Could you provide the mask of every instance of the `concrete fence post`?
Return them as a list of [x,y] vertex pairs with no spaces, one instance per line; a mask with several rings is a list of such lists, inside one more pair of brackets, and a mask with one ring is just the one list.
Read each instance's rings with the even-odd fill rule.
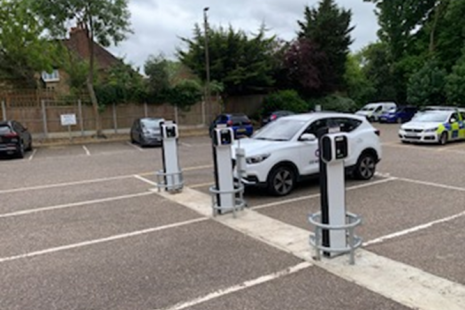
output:
[[6,121],[7,119],[6,109],[6,105],[4,100],[2,100],[1,103],[2,115],[3,121]]
[[46,109],[46,102],[45,100],[41,100],[42,116],[43,126],[44,138],[48,138],[48,131]]
[[202,125],[207,126],[206,119],[206,111],[205,102],[205,98],[203,98],[202,103]]
[[144,114],[147,119],[148,116],[148,106],[146,102],[144,102]]
[[115,134],[118,134],[118,130],[117,117],[116,105],[114,102],[112,106],[113,122],[113,126]]
[[84,136],[84,128],[83,115],[82,106],[82,102],[79,98],[78,103],[78,111],[79,123],[81,134],[81,136]]
[[178,118],[178,108],[176,105],[174,108],[174,113],[175,123],[179,125]]

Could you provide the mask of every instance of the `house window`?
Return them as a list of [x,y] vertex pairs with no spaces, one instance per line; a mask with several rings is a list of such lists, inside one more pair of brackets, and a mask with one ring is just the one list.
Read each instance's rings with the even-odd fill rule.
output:
[[48,73],[44,71],[42,73],[42,78],[44,82],[55,82],[60,80],[59,75],[59,73],[57,69],[55,69],[50,73]]

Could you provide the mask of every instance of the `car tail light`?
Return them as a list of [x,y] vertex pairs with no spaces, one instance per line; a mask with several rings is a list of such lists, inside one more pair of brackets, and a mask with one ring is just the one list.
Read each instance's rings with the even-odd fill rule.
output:
[[233,124],[232,120],[228,120],[227,123],[228,126],[232,126]]
[[270,119],[273,120],[275,120],[277,117],[277,115],[271,115]]
[[14,138],[18,137],[18,134],[14,132],[6,134],[4,134],[3,137],[8,138]]
[[376,129],[375,132],[376,135],[380,136],[380,130]]

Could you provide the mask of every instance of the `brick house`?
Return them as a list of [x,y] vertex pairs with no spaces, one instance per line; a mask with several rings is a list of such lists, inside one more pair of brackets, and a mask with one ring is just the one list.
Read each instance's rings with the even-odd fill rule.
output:
[[[82,60],[90,60],[90,48],[89,48],[87,31],[81,24],[75,27],[72,27],[68,36],[70,37],[61,41],[70,53]],[[39,77],[43,84],[45,89],[58,92],[59,93],[69,93],[69,87],[67,81],[68,76],[65,71],[59,68],[55,68],[51,73],[42,72]],[[93,42],[95,64],[98,74],[103,73],[112,67],[121,63],[121,61],[103,47],[97,43]]]

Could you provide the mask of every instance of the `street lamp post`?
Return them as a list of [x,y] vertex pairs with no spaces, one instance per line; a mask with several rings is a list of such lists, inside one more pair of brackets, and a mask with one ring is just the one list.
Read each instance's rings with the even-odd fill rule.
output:
[[[209,61],[210,63],[209,55],[208,34],[208,30],[209,26],[208,25],[207,12],[209,9],[209,7],[205,7],[203,11],[204,11],[204,24],[205,46],[205,61],[206,75],[205,96],[205,102],[207,106],[209,111],[211,112],[210,97],[210,66]],[[209,117],[210,119],[211,117],[211,113],[208,113]],[[204,119],[204,124],[206,124],[205,120]]]

